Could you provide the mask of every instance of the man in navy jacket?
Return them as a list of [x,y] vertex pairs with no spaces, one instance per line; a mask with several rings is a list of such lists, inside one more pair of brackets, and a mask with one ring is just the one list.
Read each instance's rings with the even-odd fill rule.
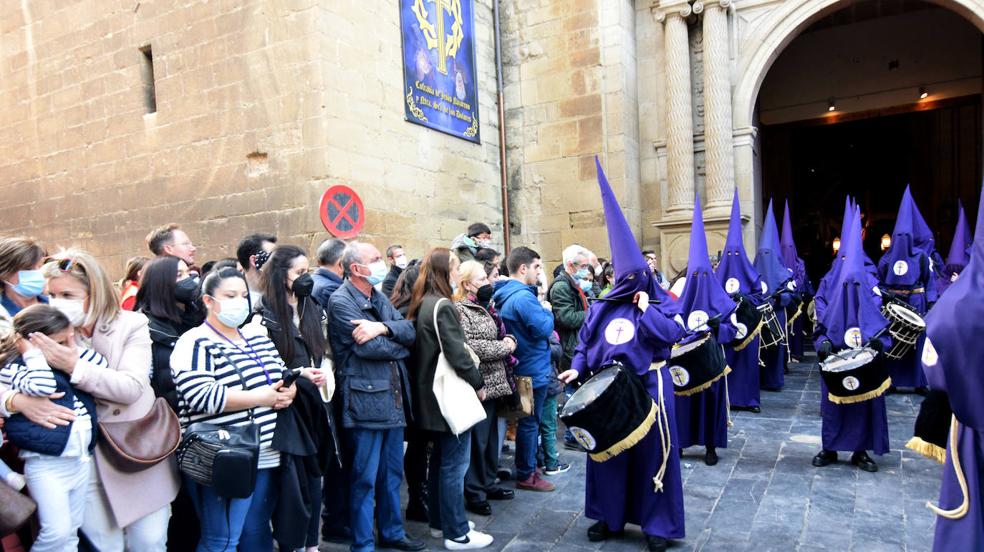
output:
[[510,252],[506,262],[510,275],[509,279],[496,282],[493,300],[508,332],[517,338],[517,347],[514,354],[518,362],[514,370],[516,375],[532,377],[534,396],[534,411],[532,416],[521,418],[517,425],[516,448],[516,484],[518,489],[546,492],[554,490],[554,486],[540,477],[536,471],[536,450],[541,415],[552,415],[541,411],[552,375],[549,341],[554,329],[554,319],[550,311],[537,301],[536,284],[542,269],[542,262],[537,252],[525,247],[518,247]]
[[405,361],[415,340],[415,330],[412,322],[405,320],[383,295],[373,287],[378,276],[369,266],[382,260],[380,252],[371,245],[352,241],[341,256],[347,279],[329,298],[329,337],[334,357],[337,383],[343,405],[342,423],[349,435],[352,550],[358,552],[374,550],[374,503],[378,506],[376,516],[379,522],[380,547],[404,550],[424,550],[426,544],[409,539],[404,529],[400,509],[400,488],[403,476],[403,432],[410,409],[409,385]]

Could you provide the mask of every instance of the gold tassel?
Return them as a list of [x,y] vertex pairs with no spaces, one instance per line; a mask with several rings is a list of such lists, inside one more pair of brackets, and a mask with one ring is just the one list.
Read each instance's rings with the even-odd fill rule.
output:
[[833,403],[842,405],[845,404],[853,404],[873,399],[882,395],[892,386],[892,379],[889,377],[877,388],[875,390],[859,395],[844,397],[839,397],[832,394],[828,391],[828,399]]
[[604,451],[594,452],[588,455],[596,462],[603,462],[614,457],[635,445],[646,436],[656,420],[657,405],[652,401],[650,411],[640,425],[627,436]]
[[926,506],[940,517],[952,520],[957,520],[963,518],[969,510],[969,495],[967,482],[962,469],[958,451],[958,433],[959,423],[955,415],[953,415],[951,421],[949,445],[953,466],[963,498],[963,500],[960,506],[951,510],[943,510],[927,501]]
[[919,437],[914,436],[904,445],[909,449],[941,464],[945,464],[946,456],[946,449],[937,445],[926,441]]
[[724,370],[721,374],[701,385],[691,389],[683,391],[678,391],[674,390],[674,394],[678,396],[691,396],[706,390],[723,377],[727,376],[732,371],[729,366],[725,366]]
[[742,342],[735,346],[733,346],[733,350],[737,352],[742,350],[752,343],[759,334],[764,324],[764,318],[762,318],[754,330],[750,332]]

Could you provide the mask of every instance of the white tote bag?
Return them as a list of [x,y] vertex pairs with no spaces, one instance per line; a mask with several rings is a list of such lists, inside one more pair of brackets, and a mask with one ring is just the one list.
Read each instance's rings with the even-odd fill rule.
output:
[[436,365],[433,387],[433,392],[442,415],[449,426],[452,433],[457,436],[469,429],[486,418],[486,413],[473,387],[461,378],[449,363],[445,357],[438,327],[437,316],[438,310],[442,302],[448,300],[440,299],[434,306],[434,328],[441,351]]

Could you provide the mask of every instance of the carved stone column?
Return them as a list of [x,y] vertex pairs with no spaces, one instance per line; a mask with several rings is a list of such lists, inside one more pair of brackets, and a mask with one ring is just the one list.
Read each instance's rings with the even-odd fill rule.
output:
[[666,213],[671,218],[689,217],[693,207],[694,189],[694,156],[690,61],[687,23],[686,18],[693,12],[690,4],[684,4],[670,11],[660,11],[656,13],[657,20],[664,23],[667,122],[666,131],[667,175],[668,187]]
[[704,94],[705,147],[707,211],[711,214],[729,212],[733,189],[735,185],[734,176],[733,126],[728,26],[727,11],[730,0],[712,0],[704,5],[703,22],[704,50]]

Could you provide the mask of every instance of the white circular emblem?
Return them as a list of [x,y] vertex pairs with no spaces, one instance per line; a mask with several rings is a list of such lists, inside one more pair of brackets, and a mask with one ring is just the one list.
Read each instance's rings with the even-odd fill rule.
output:
[[573,426],[569,428],[572,435],[577,442],[588,451],[594,450],[597,444],[595,438],[585,429]]
[[690,377],[689,372],[684,368],[680,366],[673,366],[669,368],[669,370],[672,379],[676,387],[685,387],[689,383]]
[[852,376],[847,376],[842,380],[842,384],[844,388],[850,391],[854,391],[860,387],[860,383],[858,379]]
[[694,331],[706,329],[706,324],[708,319],[708,315],[705,311],[699,310],[693,310],[688,317],[687,324],[690,330]]
[[731,323],[735,327],[737,331],[736,336],[737,339],[742,339],[747,336],[748,332],[747,326],[739,322],[735,313],[732,313],[730,317]]
[[922,358],[923,364],[927,366],[935,366],[938,361],[938,354],[929,337],[926,337],[923,347]]
[[726,280],[725,285],[725,290],[730,294],[734,294],[740,290],[740,283],[737,278],[731,277]]
[[895,275],[901,276],[905,275],[908,271],[909,267],[907,262],[903,260],[900,260],[893,264],[893,271]]
[[763,281],[762,280],[761,285],[762,294],[767,294],[768,292],[768,285]]
[[787,283],[787,288],[791,291],[795,291],[796,289],[796,285],[795,281],[791,280]]
[[605,338],[607,342],[613,345],[618,345],[626,343],[630,341],[634,338],[635,328],[632,322],[625,318],[617,318],[610,321],[605,330]]
[[682,328],[687,329],[682,317],[680,314],[676,314],[673,318],[673,320],[679,324]]
[[863,340],[861,331],[859,327],[852,327],[847,329],[844,335],[844,342],[846,346],[855,349],[860,349],[863,345]]

